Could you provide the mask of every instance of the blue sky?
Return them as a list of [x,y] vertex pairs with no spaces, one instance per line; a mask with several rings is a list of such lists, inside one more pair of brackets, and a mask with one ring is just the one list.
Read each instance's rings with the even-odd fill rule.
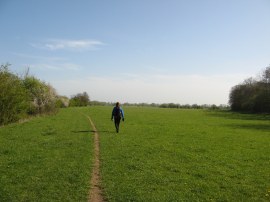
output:
[[116,0],[112,1],[98,0],[48,0],[44,1],[28,0],[0,0],[0,64],[8,62],[12,64],[11,69],[21,75],[29,66],[31,74],[53,85],[59,94],[69,96],[86,91],[92,100],[106,101],[162,103],[169,102],[184,104],[227,104],[229,92],[232,87],[250,76],[254,76],[270,64],[270,0],[191,0],[187,1],[175,0]]

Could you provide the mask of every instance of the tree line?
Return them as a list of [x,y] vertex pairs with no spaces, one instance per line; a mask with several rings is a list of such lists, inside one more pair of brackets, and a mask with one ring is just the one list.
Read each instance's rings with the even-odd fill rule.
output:
[[[187,104],[169,103],[161,103],[163,104],[155,103],[130,103],[126,102],[121,104],[123,106],[127,106],[146,107],[152,107],[167,108],[186,109],[202,109],[227,110],[229,109],[229,106],[227,105],[222,104],[218,105],[212,104],[201,104],[203,105],[195,104]],[[116,104],[112,102],[104,102],[94,101],[90,101],[89,104],[90,106],[93,105],[108,106],[112,106]]]
[[2,64],[0,67],[0,125],[5,124],[16,121],[29,115],[34,115],[46,113],[52,113],[56,111],[56,107],[57,95],[55,89],[50,85],[46,83],[41,81],[33,76],[28,75],[28,73],[21,77],[11,72],[9,69],[10,64]]
[[61,96],[57,94],[55,89],[49,84],[33,76],[29,75],[29,69],[22,77],[10,71],[10,63],[0,65],[0,125],[6,124],[12,122],[35,115],[45,114],[52,113],[56,113],[58,108],[66,107],[71,106],[85,106],[89,105],[90,101],[88,94],[86,92],[77,94],[71,97],[70,99],[64,96]]
[[[0,67],[0,125],[6,124],[33,115],[37,115],[47,113],[53,113],[57,112],[57,109],[63,107],[75,107],[97,105],[113,105],[116,103],[108,102],[90,101],[89,95],[85,92],[76,94],[69,99],[68,97],[58,95],[55,90],[51,85],[32,76],[28,72],[21,76],[11,72],[9,69],[10,64],[2,64]],[[270,65],[256,78],[248,78],[241,83],[231,88],[229,99],[229,106],[225,105],[199,105],[195,104],[191,105],[187,104],[183,105],[172,103],[165,103],[161,104],[151,103],[152,104],[144,103],[123,103],[124,106],[140,106],[168,108],[202,109],[230,109],[234,111],[268,113],[270,112]]]
[[244,112],[259,113],[269,113],[270,111],[270,66],[267,66],[257,78],[253,78],[251,77],[245,80],[241,83],[233,87],[232,88],[230,92],[229,98],[229,102],[231,109],[231,110],[236,111]]

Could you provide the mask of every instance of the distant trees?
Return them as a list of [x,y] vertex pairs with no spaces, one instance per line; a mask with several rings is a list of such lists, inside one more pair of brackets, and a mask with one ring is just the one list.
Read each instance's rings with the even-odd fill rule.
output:
[[229,97],[229,103],[233,111],[242,111],[260,113],[269,113],[270,111],[270,66],[268,66],[257,79],[251,78],[246,79],[244,82],[232,87]]
[[20,119],[28,115],[32,115],[53,112],[55,112],[56,108],[55,104],[57,99],[57,95],[53,87],[46,83],[41,81],[33,76],[29,76],[26,74],[23,78],[9,71],[10,64],[4,64],[0,66],[0,125],[9,123]]
[[228,108],[228,106],[226,105],[220,105],[218,106],[214,104],[210,105],[211,104],[205,104],[201,105],[195,104],[189,105],[191,104],[184,104],[184,105],[172,103],[164,103],[158,106],[161,108],[171,108],[188,109],[205,109],[222,110],[227,110]]
[[85,92],[81,93],[79,93],[74,96],[72,96],[69,102],[69,106],[71,107],[75,106],[77,107],[81,106],[85,106],[89,105],[90,101],[88,94]]

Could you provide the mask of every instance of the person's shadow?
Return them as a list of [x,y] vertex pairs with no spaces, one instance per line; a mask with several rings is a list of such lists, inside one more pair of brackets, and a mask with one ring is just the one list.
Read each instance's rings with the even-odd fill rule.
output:
[[115,133],[112,131],[105,130],[101,131],[89,130],[77,130],[75,131],[70,131],[73,133],[96,133],[94,132],[103,133]]
[[91,130],[77,130],[75,131],[70,131],[73,133],[86,133],[95,132],[97,131]]

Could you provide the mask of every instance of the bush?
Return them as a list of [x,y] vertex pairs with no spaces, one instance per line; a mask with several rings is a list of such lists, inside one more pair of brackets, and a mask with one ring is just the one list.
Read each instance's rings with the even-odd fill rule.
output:
[[15,74],[9,71],[9,64],[5,64],[0,66],[0,125],[5,124],[16,121],[25,116],[30,115],[54,112],[56,111],[56,105],[57,95],[53,87],[46,83],[39,80],[32,76],[26,76],[23,78],[21,78]]
[[25,115],[27,110],[27,93],[20,78],[16,75],[12,74],[8,69],[9,64],[5,64],[0,66],[0,125],[15,121],[16,121],[21,117]]
[[27,89],[29,101],[29,109],[28,113],[31,114],[39,114],[51,112],[55,112],[56,106],[57,95],[53,87],[46,83],[39,80],[32,76],[27,76],[24,80],[23,82],[26,89]]
[[67,97],[63,96],[57,96],[56,103],[55,104],[57,108],[65,108],[69,106],[69,99]]

